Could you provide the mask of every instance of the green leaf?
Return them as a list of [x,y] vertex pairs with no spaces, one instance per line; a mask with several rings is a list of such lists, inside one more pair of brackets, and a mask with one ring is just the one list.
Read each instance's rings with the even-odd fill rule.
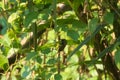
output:
[[58,19],[57,21],[58,25],[60,25],[71,24],[75,27],[80,28],[86,28],[87,25],[79,20],[75,19]]
[[75,28],[81,30],[86,29],[87,25],[83,22],[82,22],[79,20],[74,20],[74,18],[72,22],[71,22],[73,26],[73,30]]
[[0,43],[4,45],[5,46],[10,47],[11,43],[11,41],[9,37],[8,38],[8,34],[6,34],[3,36],[4,37],[0,39]]
[[34,3],[39,4],[40,4],[42,0],[34,0]]
[[0,13],[2,11],[2,7],[3,3],[1,1],[0,3]]
[[27,52],[26,60],[29,60],[36,56],[38,54],[35,52],[29,52],[28,54]]
[[44,54],[46,54],[50,53],[51,49],[46,47],[47,48],[44,48],[40,51]]
[[7,79],[6,75],[2,75],[4,76],[1,76],[1,80],[7,80]]
[[51,70],[50,71],[54,73],[57,71],[57,68],[51,68]]
[[89,25],[89,29],[92,34],[95,30],[98,23],[98,18],[94,18],[90,20]]
[[13,80],[18,80],[18,78],[14,75],[12,75],[11,78]]
[[55,40],[55,30],[50,30],[48,33],[48,40]]
[[2,28],[1,34],[5,34],[8,28],[7,23],[7,21],[4,17],[0,16],[0,25],[1,23],[3,30]]
[[44,54],[49,54],[51,51],[51,47],[52,47],[56,44],[52,42],[53,43],[49,42],[43,45],[44,46],[39,46],[37,50],[39,50]]
[[52,75],[52,73],[48,73],[46,76],[46,80],[50,80],[50,78]]
[[58,61],[54,58],[50,59],[49,59],[47,63],[50,64],[54,64]]
[[79,37],[79,35],[76,31],[72,30],[68,30],[67,35],[73,39],[73,40],[77,41]]
[[45,11],[43,12],[40,14],[39,14],[38,18],[44,20],[48,20],[49,15],[50,11],[49,13],[50,10],[48,8],[47,10],[43,10]]
[[40,65],[42,62],[42,58],[39,56],[38,56],[34,58]]
[[24,25],[26,27],[30,26],[33,22],[35,22],[38,17],[38,14],[40,13],[36,12],[31,12],[25,16]]
[[[65,15],[66,19],[75,19],[76,17],[76,15],[74,11],[65,11],[63,14],[64,17]],[[69,13],[69,17],[68,15]]]
[[114,15],[112,13],[108,12],[106,13],[105,13],[104,17],[104,21],[108,24],[113,24]]
[[80,4],[84,2],[84,0],[74,0],[72,4],[73,4],[73,8],[76,13],[78,9],[80,5]]
[[13,3],[17,1],[15,0],[9,0],[9,2],[13,2]]
[[7,70],[8,66],[8,60],[5,56],[0,54],[0,68],[4,70]]
[[120,50],[117,50],[115,53],[114,60],[115,58],[115,63],[120,70]]
[[21,75],[24,79],[25,78],[30,74],[30,70],[29,66],[24,66],[21,71]]
[[28,1],[26,0],[21,0],[21,3],[24,2]]
[[59,74],[55,74],[54,76],[54,80],[62,80],[62,76]]

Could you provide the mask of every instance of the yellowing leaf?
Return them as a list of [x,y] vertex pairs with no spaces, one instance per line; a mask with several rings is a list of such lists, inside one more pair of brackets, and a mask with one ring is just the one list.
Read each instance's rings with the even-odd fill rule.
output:
[[3,36],[4,37],[0,39],[0,43],[4,45],[5,46],[10,47],[11,41],[7,34]]
[[18,18],[19,18],[19,15],[17,13],[13,13],[9,16],[8,21],[10,23],[11,23]]
[[5,71],[8,67],[8,60],[5,56],[0,54],[0,68],[4,69]]

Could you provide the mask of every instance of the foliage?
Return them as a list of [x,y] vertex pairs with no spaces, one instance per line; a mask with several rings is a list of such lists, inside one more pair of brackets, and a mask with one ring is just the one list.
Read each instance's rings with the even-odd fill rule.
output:
[[112,80],[112,79],[119,80],[120,78],[120,62],[119,58],[120,54],[120,35],[119,37],[120,31],[120,16],[119,12],[120,2],[116,0],[110,0],[112,1],[104,0],[94,0],[96,1],[88,0],[1,0],[0,3],[0,74],[0,79],[3,80],[97,80],[101,80],[105,79]]

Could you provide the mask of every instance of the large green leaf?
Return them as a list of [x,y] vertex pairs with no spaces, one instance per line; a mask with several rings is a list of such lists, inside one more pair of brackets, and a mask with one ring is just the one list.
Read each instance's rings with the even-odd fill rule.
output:
[[39,13],[37,12],[31,12],[25,16],[24,25],[26,27],[30,26],[33,22],[35,22],[38,17]]
[[80,29],[86,28],[87,25],[79,20],[75,19],[58,19],[57,21],[58,25],[60,25],[71,24],[76,28],[77,27],[78,28],[82,28]]

